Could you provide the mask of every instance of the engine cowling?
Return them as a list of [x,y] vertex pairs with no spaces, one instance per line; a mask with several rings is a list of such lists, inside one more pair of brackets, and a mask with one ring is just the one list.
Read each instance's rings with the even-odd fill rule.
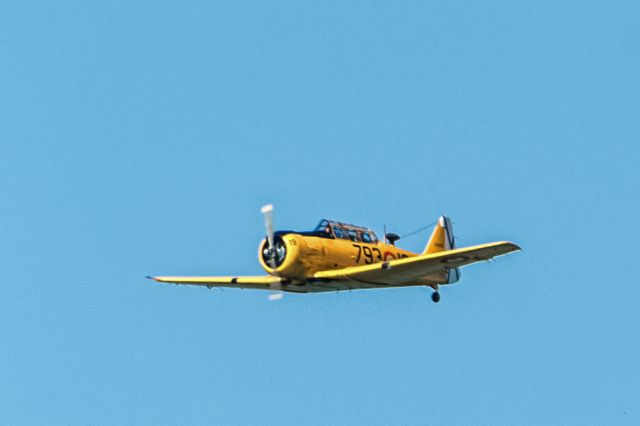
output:
[[306,267],[301,260],[301,253],[305,252],[305,239],[295,234],[276,234],[274,237],[274,248],[273,253],[270,249],[266,238],[261,241],[258,251],[258,258],[261,265],[265,271],[271,275],[290,278],[305,278]]

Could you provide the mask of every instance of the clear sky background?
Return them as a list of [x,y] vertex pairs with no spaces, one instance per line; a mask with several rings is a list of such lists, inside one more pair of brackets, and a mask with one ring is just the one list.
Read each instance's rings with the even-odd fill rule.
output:
[[[640,200],[640,4],[636,2],[309,2],[2,2],[0,13],[0,424],[640,424],[640,260],[638,256]],[[521,245],[525,251],[463,269],[461,284],[442,289],[442,303],[435,305],[421,288],[298,296],[269,303],[266,292],[159,285],[144,279],[147,274],[262,274],[255,254],[264,230],[259,208],[270,201],[276,206],[276,227],[306,230],[325,217],[405,234],[435,221],[442,212],[452,216],[460,246],[508,239]],[[399,242],[399,246],[420,251],[428,237],[429,230]]]

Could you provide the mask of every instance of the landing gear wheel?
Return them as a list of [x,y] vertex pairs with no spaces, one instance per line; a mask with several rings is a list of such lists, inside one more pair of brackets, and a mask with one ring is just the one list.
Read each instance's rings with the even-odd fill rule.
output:
[[440,293],[437,291],[436,291],[432,293],[431,298],[434,303],[438,303],[441,299]]

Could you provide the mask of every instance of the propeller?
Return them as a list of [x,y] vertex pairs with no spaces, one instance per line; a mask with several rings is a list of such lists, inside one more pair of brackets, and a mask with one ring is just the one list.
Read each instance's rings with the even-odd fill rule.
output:
[[264,217],[265,226],[266,230],[266,236],[268,243],[268,251],[267,255],[270,261],[270,266],[276,268],[276,253],[274,243],[273,211],[273,205],[269,204],[261,207],[261,212]]
[[[272,268],[276,268],[277,264],[277,253],[275,243],[273,220],[273,211],[274,209],[272,203],[261,207],[261,213],[263,213],[266,232],[266,236],[268,244],[267,252],[268,262]],[[268,296],[269,301],[276,301],[282,299],[283,295],[281,291],[281,285],[278,283],[271,284],[271,289],[276,292]]]

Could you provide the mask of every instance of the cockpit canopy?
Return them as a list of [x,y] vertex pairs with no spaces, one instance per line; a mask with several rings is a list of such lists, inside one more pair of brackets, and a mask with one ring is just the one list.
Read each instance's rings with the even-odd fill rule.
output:
[[377,243],[378,239],[376,235],[372,230],[356,226],[329,220],[323,219],[313,231],[309,233],[302,233],[305,234],[324,238],[349,240],[354,242],[373,243]]

